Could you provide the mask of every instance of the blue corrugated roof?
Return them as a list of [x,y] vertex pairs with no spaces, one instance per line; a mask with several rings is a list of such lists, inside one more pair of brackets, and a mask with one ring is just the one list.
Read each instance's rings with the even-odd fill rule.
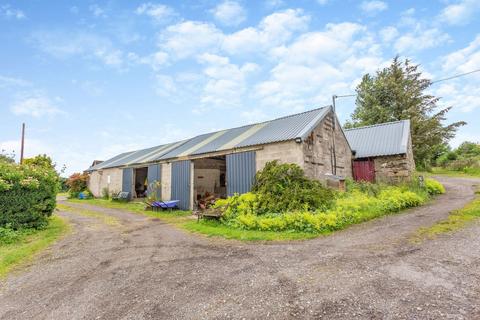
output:
[[259,145],[276,142],[292,140],[299,138],[304,138],[324,117],[331,109],[331,107],[323,107],[269,121],[226,130],[200,135],[187,140],[136,151],[124,153],[91,168],[88,170],[93,170],[166,160],[173,159],[180,157],[236,148]]
[[392,122],[363,127],[344,130],[347,139],[352,149],[352,150],[356,152],[355,158],[360,158],[391,155],[402,154],[407,153],[410,131],[410,120],[402,120],[400,121]]

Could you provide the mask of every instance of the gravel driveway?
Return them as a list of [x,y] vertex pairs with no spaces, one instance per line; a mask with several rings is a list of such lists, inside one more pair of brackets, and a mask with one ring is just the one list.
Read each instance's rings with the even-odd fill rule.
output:
[[0,284],[0,319],[7,319],[286,319],[480,319],[480,223],[474,223],[461,231],[413,245],[408,239],[420,226],[427,226],[447,216],[450,210],[461,207],[474,198],[472,186],[480,180],[442,178],[448,192],[426,206],[358,225],[332,235],[311,240],[283,243],[246,243],[188,234],[158,220],[117,210],[74,204],[79,207],[92,209],[117,218],[120,224],[104,224],[101,219],[79,215],[73,212],[60,212],[61,216],[67,217],[73,225],[74,232],[53,246],[25,270],[15,273]]

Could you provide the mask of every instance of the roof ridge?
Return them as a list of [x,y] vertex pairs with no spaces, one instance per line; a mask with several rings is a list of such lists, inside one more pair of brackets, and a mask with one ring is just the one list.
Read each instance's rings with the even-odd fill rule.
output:
[[[125,152],[121,154],[127,157],[134,155],[135,153],[139,153],[150,149],[154,150],[155,149],[176,144],[180,145],[167,152],[167,154],[172,152],[186,143],[194,139],[202,139],[202,137],[213,136],[221,132],[225,131],[236,130],[261,125],[267,125],[276,121],[295,117],[309,113],[316,112],[332,107],[327,105],[328,106],[319,107],[308,110],[301,112],[287,115],[273,119],[267,120],[265,121],[247,124],[236,127],[232,127],[224,129],[203,133],[183,139],[171,142],[160,144],[156,146],[152,147],[142,148]],[[118,155],[106,160],[106,162],[113,159],[118,156]],[[110,165],[107,163],[104,167],[108,167]],[[311,122],[309,122],[306,126],[310,125]],[[91,167],[88,169],[96,169]],[[118,160],[113,161],[117,162]]]
[[405,120],[399,120],[388,122],[376,124],[359,127],[345,129],[344,127],[343,130],[346,131],[357,130],[362,129],[374,127],[384,126],[394,124],[403,122],[407,122],[411,120],[408,119],[403,119]]
[[[288,115],[273,119],[260,122],[250,123],[252,124],[247,124],[236,127],[227,128],[209,132],[198,134],[182,140],[171,142],[165,144],[171,144],[176,143],[182,141],[189,140],[203,136],[208,135],[212,135],[219,132],[230,130],[243,128],[260,124],[269,123],[275,121],[292,117],[311,112],[320,110],[326,108],[330,107],[327,105],[328,106],[314,108],[314,109],[307,110],[302,112]],[[146,149],[142,149],[134,150],[134,152],[144,150],[149,148],[144,148]]]

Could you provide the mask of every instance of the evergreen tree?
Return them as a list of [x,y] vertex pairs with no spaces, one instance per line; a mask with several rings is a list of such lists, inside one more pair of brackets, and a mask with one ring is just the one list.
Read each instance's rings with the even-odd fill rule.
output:
[[467,123],[461,121],[446,125],[442,125],[451,106],[440,110],[437,105],[440,98],[425,93],[432,83],[429,79],[423,78],[421,73],[418,69],[418,65],[412,65],[408,59],[402,62],[396,56],[390,66],[379,71],[374,75],[367,74],[363,76],[362,81],[356,89],[357,94],[356,107],[352,115],[352,121],[346,123],[346,128],[358,127],[387,122],[410,119],[414,157],[418,167],[423,168],[429,167],[433,158],[443,149],[450,139],[454,137],[456,130]]

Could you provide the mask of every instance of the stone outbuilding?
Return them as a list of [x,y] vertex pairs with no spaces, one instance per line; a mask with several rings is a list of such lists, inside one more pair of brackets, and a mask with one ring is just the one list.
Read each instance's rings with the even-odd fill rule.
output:
[[262,169],[268,161],[277,160],[283,163],[294,163],[303,168],[307,176],[321,181],[333,176],[352,177],[352,150],[333,110],[329,106],[260,123],[200,135],[189,139],[140,150],[123,153],[87,169],[90,175],[89,188],[95,197],[100,197],[104,192],[113,193],[126,190],[134,197],[142,197],[153,192],[163,200],[180,200],[179,208],[184,209],[192,209],[195,201],[207,195],[222,197],[248,192],[251,188],[256,172]]
[[410,123],[409,119],[357,128],[344,130],[345,134],[354,154],[354,158],[352,170],[354,179],[359,180],[393,183],[402,181],[409,180],[415,170],[415,164],[413,156]]

